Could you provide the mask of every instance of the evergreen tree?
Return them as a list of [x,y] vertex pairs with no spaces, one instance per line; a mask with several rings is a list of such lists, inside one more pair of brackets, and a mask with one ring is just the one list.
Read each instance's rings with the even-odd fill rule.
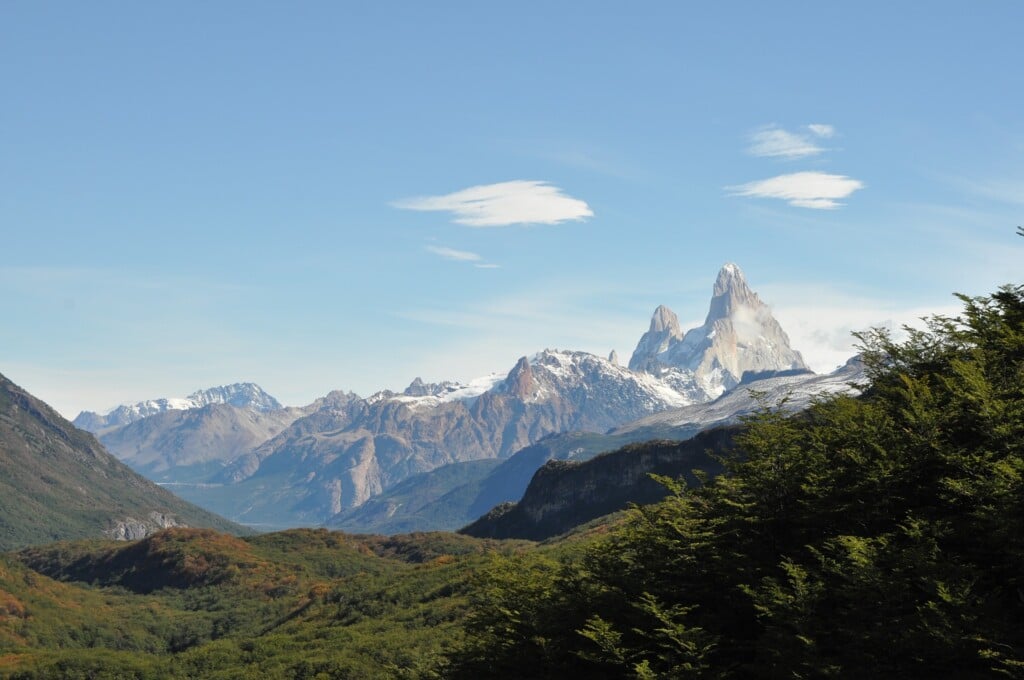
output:
[[[935,317],[900,341],[878,328],[858,336],[869,379],[861,397],[837,396],[817,401],[805,412],[791,417],[769,407],[749,421],[734,454],[724,461],[727,473],[689,489],[680,481],[663,480],[672,492],[661,504],[633,509],[628,520],[577,560],[541,565],[512,558],[487,573],[470,635],[473,641],[454,666],[498,677],[559,677],[574,670],[596,677],[788,677],[1012,677],[1024,675],[1024,355],[1024,287],[1008,285],[989,297],[961,297],[965,310],[955,318]],[[526,658],[536,664],[523,673]]]

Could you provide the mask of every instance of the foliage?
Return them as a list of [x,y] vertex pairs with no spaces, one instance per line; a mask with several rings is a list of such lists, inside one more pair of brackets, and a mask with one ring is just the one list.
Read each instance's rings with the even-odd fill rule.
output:
[[723,460],[727,473],[690,490],[682,483],[663,478],[672,495],[657,505],[635,508],[626,522],[577,558],[553,562],[530,555],[498,559],[483,572],[467,627],[467,644],[453,660],[452,674],[458,677],[557,677],[584,672],[589,677],[1010,677],[1024,674],[1024,348],[1024,287],[1005,287],[991,297],[963,298],[964,312],[957,318],[938,317],[900,343],[880,329],[859,336],[871,383],[862,398],[839,396],[816,402],[808,411],[792,418],[768,408],[748,422],[735,454]]
[[511,550],[526,544],[499,543],[440,533],[396,537],[352,536],[324,530],[296,530],[241,539],[207,530],[171,529],[134,543],[74,542],[22,550],[15,560],[0,555],[0,677],[208,678],[227,677],[343,677],[350,678],[437,677],[462,633],[458,623],[466,613],[470,575],[496,550]]

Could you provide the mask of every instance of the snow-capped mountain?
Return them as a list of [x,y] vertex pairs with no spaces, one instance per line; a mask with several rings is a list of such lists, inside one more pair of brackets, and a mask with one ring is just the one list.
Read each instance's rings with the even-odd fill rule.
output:
[[[834,394],[858,394],[857,385],[867,382],[863,365],[857,357],[832,373],[823,375],[797,370],[746,374],[742,383],[715,400],[666,410],[617,427],[605,433],[566,432],[546,437],[491,467],[447,466],[394,486],[360,507],[345,510],[327,522],[329,526],[352,532],[362,533],[452,530],[470,523],[498,504],[519,501],[538,468],[550,459],[582,462],[633,443],[655,440],[684,441],[708,429],[736,423],[763,407],[778,408],[790,413],[807,408],[813,398]],[[642,478],[648,470],[632,475]]]
[[[207,479],[192,492],[178,488],[187,498],[245,523],[316,524],[346,509],[354,508],[409,478],[452,463],[506,458],[550,435],[567,432],[600,433],[655,414],[711,401],[740,382],[747,371],[805,370],[800,354],[789,348],[788,338],[755,293],[749,289],[738,267],[729,264],[718,275],[705,325],[684,334],[673,311],[658,306],[647,333],[642,336],[628,368],[620,365],[614,352],[606,359],[586,352],[548,349],[520,359],[511,370],[464,383],[450,381],[428,383],[417,377],[403,392],[384,390],[363,399],[354,394],[334,393],[305,408],[288,423],[245,428],[253,433],[268,432],[266,441],[237,437],[239,418],[167,417],[149,427],[122,428],[117,450],[145,452],[145,464],[172,480],[178,464],[223,466]],[[204,400],[230,400],[226,394],[206,390],[179,401],[165,400],[115,409],[100,425],[140,418],[149,410],[193,408]],[[212,442],[222,442],[222,456],[208,450]],[[270,426],[284,428],[270,435]]]
[[254,383],[237,383],[197,391],[183,398],[163,398],[144,401],[115,407],[104,413],[84,411],[79,414],[72,423],[77,427],[98,434],[104,433],[159,413],[174,410],[186,410],[199,408],[212,404],[225,404],[261,412],[269,412],[284,408],[277,400]]
[[676,314],[663,305],[656,309],[648,331],[641,338],[629,362],[629,368],[657,376],[678,390],[704,394],[706,398],[693,401],[704,401],[715,398],[740,383],[745,372],[802,369],[808,369],[801,355],[789,346],[789,339],[769,309],[749,287],[739,266],[730,263],[723,266],[717,277],[708,314],[703,325],[682,333]]
[[653,376],[634,372],[589,353],[548,349],[520,360],[504,377],[492,375],[464,384],[452,382],[427,384],[417,378],[403,393],[382,392],[297,419],[289,428],[250,453],[234,460],[218,478],[221,483],[251,485],[260,492],[233,496],[244,500],[234,507],[211,505],[245,521],[269,521],[274,513],[291,512],[299,521],[318,522],[346,508],[354,507],[409,477],[450,463],[506,457],[545,436],[569,430],[603,431],[647,415],[692,403],[692,399],[670,388]]

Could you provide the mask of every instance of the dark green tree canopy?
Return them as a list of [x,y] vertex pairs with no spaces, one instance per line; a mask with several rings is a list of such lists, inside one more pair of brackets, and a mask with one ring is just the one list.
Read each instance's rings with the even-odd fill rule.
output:
[[673,493],[661,504],[633,509],[628,519],[580,558],[560,562],[502,559],[484,574],[469,629],[471,643],[457,663],[464,676],[561,677],[585,670],[589,677],[896,678],[919,677],[1017,677],[1024,670],[1024,286],[1006,286],[988,297],[964,297],[959,317],[935,317],[900,341],[879,328],[858,336],[870,379],[861,397],[841,396],[818,400],[808,411],[791,418],[769,408],[749,421],[738,450],[725,461],[727,473],[694,488],[663,479]]

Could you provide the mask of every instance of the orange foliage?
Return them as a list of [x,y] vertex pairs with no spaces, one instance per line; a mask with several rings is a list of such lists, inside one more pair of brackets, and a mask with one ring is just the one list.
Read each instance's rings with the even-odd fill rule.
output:
[[16,598],[11,594],[0,589],[0,618],[8,617],[25,618],[26,614],[24,605]]

